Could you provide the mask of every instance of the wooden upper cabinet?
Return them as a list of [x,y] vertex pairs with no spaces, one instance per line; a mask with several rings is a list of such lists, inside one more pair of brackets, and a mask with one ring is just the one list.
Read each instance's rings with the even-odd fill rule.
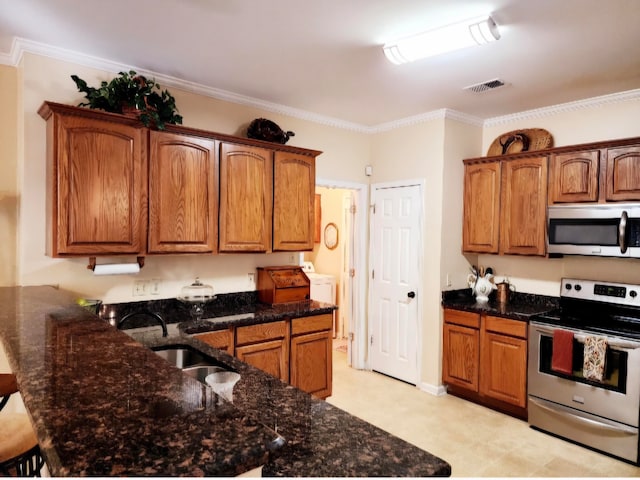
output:
[[288,152],[279,151],[275,153],[274,166],[273,223],[273,251],[295,251],[312,250],[314,246],[314,214],[315,186],[315,158]]
[[545,255],[546,247],[546,218],[547,196],[547,156],[531,158],[525,158],[503,162],[502,169],[502,183],[500,253],[506,254]]
[[144,254],[146,250],[147,152],[147,129],[131,123],[110,121],[99,114],[61,105],[45,103],[38,113],[47,120],[47,194],[49,205],[47,217],[47,254],[52,256],[122,254]]
[[599,186],[599,164],[600,150],[592,150],[573,153],[557,154],[550,156],[549,187],[549,203],[598,202]]
[[463,242],[463,251],[471,252],[498,253],[500,205],[500,191],[501,171],[500,162],[465,165],[464,190]]
[[618,148],[609,148],[606,154],[607,156],[605,198],[606,201],[635,201],[640,200],[640,145],[635,145],[631,146]]
[[273,151],[263,148],[227,143],[220,143],[220,191],[219,252],[271,252],[272,226],[273,162]]
[[155,131],[150,131],[149,183],[149,237],[148,252],[153,253],[214,253],[217,245],[217,167],[214,140],[181,134]]

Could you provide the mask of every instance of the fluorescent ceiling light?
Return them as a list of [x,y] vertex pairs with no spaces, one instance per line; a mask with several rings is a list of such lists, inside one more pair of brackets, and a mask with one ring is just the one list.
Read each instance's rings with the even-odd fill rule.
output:
[[384,52],[389,61],[395,64],[401,64],[459,49],[489,43],[499,39],[500,35],[496,24],[490,16],[483,16],[452,24],[398,40],[384,45]]

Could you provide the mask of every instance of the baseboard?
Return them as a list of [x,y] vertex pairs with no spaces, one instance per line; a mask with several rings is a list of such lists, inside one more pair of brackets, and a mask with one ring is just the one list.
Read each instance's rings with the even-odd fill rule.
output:
[[420,390],[435,396],[441,396],[446,394],[447,392],[446,387],[443,385],[438,385],[440,386],[433,385],[426,383],[421,383],[419,386]]

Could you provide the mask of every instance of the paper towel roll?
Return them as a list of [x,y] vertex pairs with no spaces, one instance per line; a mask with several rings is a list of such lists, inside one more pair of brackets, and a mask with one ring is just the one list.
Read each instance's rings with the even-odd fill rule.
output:
[[94,275],[111,275],[132,274],[136,274],[140,272],[140,265],[137,263],[120,263],[116,264],[109,264],[95,265],[93,272],[94,272]]

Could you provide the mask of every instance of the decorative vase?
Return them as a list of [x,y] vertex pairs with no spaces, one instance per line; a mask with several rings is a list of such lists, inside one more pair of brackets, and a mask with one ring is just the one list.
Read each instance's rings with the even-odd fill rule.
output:
[[493,282],[492,283],[493,274],[488,273],[483,277],[470,274],[468,278],[468,282],[473,294],[475,295],[477,302],[482,303],[488,302],[490,293],[497,288]]

